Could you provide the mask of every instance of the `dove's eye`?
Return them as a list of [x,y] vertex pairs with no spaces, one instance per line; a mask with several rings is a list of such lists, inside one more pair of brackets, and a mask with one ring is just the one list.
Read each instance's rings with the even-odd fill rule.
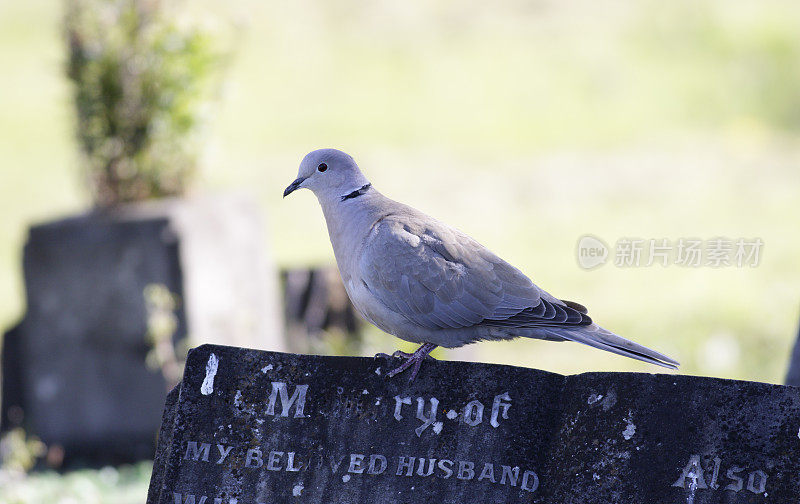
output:
[[326,171],[328,167],[326,163],[322,163],[318,165],[318,171],[320,172],[324,172]]

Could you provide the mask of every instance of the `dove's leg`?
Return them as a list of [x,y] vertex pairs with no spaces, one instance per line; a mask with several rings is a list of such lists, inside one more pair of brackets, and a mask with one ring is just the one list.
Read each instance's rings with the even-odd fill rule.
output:
[[431,351],[437,347],[437,345],[430,343],[424,343],[412,354],[398,351],[393,354],[393,357],[401,357],[407,359],[399,367],[387,373],[387,377],[391,378],[412,366],[413,365],[409,381],[413,381],[418,373],[421,364]]

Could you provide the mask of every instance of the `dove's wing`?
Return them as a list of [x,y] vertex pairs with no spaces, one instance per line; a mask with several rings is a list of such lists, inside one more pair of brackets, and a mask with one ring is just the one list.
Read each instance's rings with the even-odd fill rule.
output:
[[388,308],[427,329],[455,329],[481,325],[499,327],[573,327],[590,325],[591,321],[582,305],[558,300],[539,288],[524,274],[466,235],[426,216],[401,214],[383,217],[371,230],[365,242],[359,265],[362,280],[371,293]]

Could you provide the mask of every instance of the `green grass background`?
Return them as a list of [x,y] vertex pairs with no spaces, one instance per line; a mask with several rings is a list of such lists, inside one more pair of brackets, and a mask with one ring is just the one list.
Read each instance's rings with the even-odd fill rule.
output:
[[[315,147],[334,146],[352,153],[378,189],[464,230],[526,272],[553,295],[582,302],[601,325],[678,358],[685,373],[781,383],[796,334],[800,304],[800,92],[800,8],[795,2],[778,0],[642,2],[479,2],[475,1],[375,2],[305,0],[298,2],[236,0],[232,3],[192,2],[186,6],[204,22],[215,24],[237,54],[209,121],[201,174],[195,192],[248,191],[262,203],[266,236],[280,265],[328,264],[334,261],[319,208],[308,191],[281,201],[281,191],[294,178],[300,158]],[[59,25],[62,4],[43,0],[20,2],[0,1],[0,326],[9,327],[24,313],[21,252],[28,224],[87,209],[89,201],[73,136],[70,89],[63,74],[64,52]],[[618,268],[609,264],[589,272],[577,267],[575,242],[588,232],[613,245],[618,238],[761,238],[765,244],[757,268]],[[574,344],[518,341],[477,345],[448,356],[535,367],[566,373],[596,370],[656,371],[652,367]],[[398,341],[374,331],[369,350],[392,350]],[[129,502],[109,490],[79,502]],[[0,497],[0,502],[41,502],[35,497]],[[67,490],[57,502],[73,502]]]

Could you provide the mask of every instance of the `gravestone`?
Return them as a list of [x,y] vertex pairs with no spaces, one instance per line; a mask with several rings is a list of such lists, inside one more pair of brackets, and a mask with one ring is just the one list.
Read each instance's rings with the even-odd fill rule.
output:
[[[62,456],[65,464],[92,465],[127,462],[152,457],[166,393],[178,381],[187,348],[201,341],[283,349],[276,278],[262,246],[263,229],[256,204],[244,197],[221,197],[186,200],[177,199],[123,206],[102,212],[98,211],[31,227],[23,255],[27,311],[22,321],[6,335],[2,351],[3,394],[0,409],[0,431],[20,426]],[[59,466],[61,456],[47,458]]]
[[683,504],[789,502],[800,501],[800,391],[794,387],[666,374],[594,373],[566,376],[531,369],[475,363],[426,361],[413,384],[401,375],[385,380],[386,371],[399,364],[399,360],[294,355],[206,345],[190,351],[183,380],[167,401],[147,504],[397,503],[679,503]]
[[325,354],[338,353],[361,354],[363,319],[358,315],[347,294],[338,269],[333,266],[301,269],[288,269],[281,272],[288,350],[294,353],[304,353]]

